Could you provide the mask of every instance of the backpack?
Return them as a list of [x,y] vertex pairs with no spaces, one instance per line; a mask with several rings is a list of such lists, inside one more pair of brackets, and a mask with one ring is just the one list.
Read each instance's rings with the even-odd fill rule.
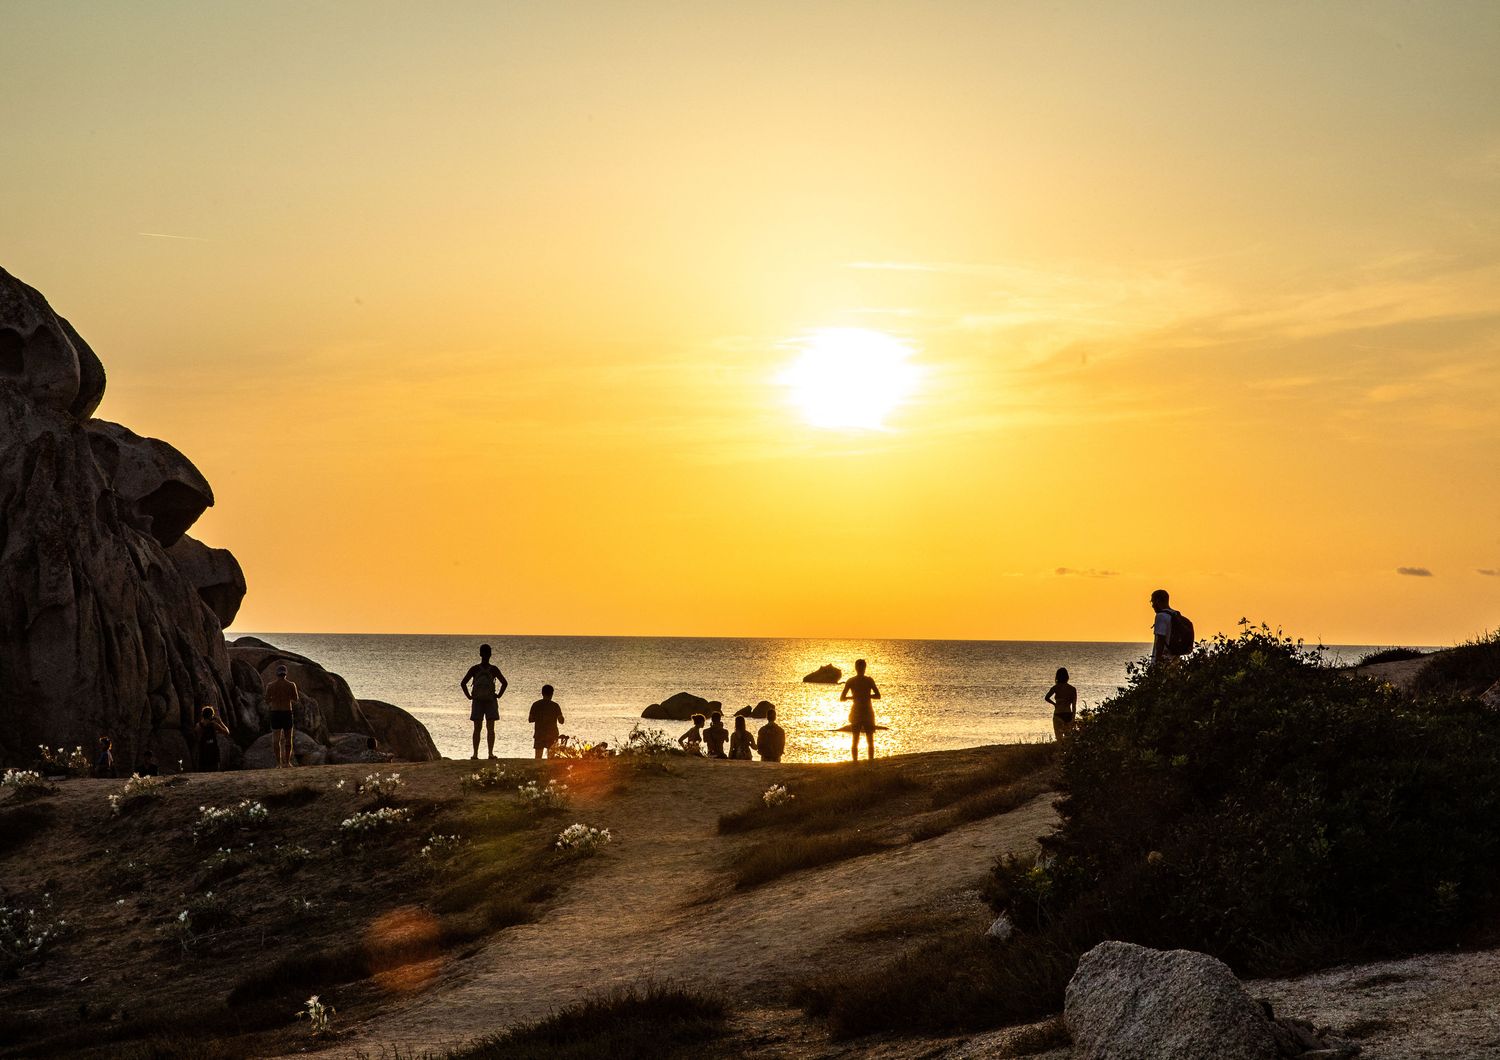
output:
[[1194,649],[1195,643],[1194,627],[1192,621],[1178,611],[1172,610],[1171,615],[1171,628],[1166,647],[1169,655],[1176,656],[1183,656],[1188,654]]

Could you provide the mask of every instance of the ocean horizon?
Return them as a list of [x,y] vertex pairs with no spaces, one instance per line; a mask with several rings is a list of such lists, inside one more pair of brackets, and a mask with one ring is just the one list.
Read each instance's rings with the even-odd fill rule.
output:
[[[683,690],[722,703],[726,717],[763,699],[774,703],[788,735],[787,762],[839,761],[849,757],[849,735],[833,731],[846,722],[848,705],[838,703],[839,685],[804,684],[801,677],[830,662],[851,676],[856,658],[864,658],[883,695],[876,705],[877,721],[890,727],[877,735],[877,753],[885,755],[1052,739],[1052,708],[1042,700],[1058,667],[1067,667],[1083,708],[1099,705],[1126,683],[1128,666],[1149,654],[1147,643],[1066,641],[531,635],[292,633],[235,630],[226,637],[251,636],[312,659],[346,678],[357,698],[391,701],[424,722],[444,757],[465,758],[472,752],[469,706],[458,685],[483,643],[490,643],[510,686],[501,701],[495,752],[502,757],[531,757],[532,749],[527,713],[543,684],[552,684],[565,715],[564,734],[591,742],[621,740],[637,723],[678,736],[687,723],[641,720],[643,709]],[[1321,645],[1331,663],[1347,664],[1382,645]]]

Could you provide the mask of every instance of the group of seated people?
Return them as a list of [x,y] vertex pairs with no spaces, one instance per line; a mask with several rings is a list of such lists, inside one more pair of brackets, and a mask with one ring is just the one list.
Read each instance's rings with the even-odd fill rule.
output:
[[762,761],[780,762],[785,749],[786,732],[776,721],[776,709],[772,707],[766,711],[766,722],[755,735],[749,732],[744,715],[734,717],[734,730],[729,730],[724,724],[722,713],[716,710],[712,713],[706,726],[704,714],[694,714],[691,719],[692,727],[678,739],[679,745],[690,754],[699,755],[706,753],[709,758],[752,761],[752,751],[758,751]]

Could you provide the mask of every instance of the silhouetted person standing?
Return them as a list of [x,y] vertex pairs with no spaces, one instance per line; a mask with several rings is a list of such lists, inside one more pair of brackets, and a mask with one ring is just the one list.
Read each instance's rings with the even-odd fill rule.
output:
[[481,644],[480,649],[480,661],[467,671],[460,685],[465,697],[471,701],[471,720],[473,724],[473,753],[470,759],[477,760],[482,726],[487,728],[488,759],[494,760],[495,724],[498,719],[498,699],[505,693],[508,683],[500,669],[489,662],[492,652],[490,644]]
[[737,716],[734,720],[735,725],[730,737],[729,748],[729,759],[734,760],[752,761],[752,752],[756,747],[756,737],[748,731],[746,720],[743,716]]
[[560,707],[552,698],[554,692],[553,685],[543,685],[541,692],[542,698],[531,705],[528,721],[534,725],[534,750],[536,759],[543,759],[545,750],[549,758],[554,752],[560,736],[559,725],[566,723]]
[[761,761],[780,762],[785,750],[786,735],[784,729],[776,721],[776,709],[772,707],[766,711],[766,724],[761,727],[756,738]]
[[1171,607],[1169,593],[1164,589],[1157,589],[1151,595],[1151,605],[1154,611],[1152,661],[1153,665],[1185,656],[1193,651],[1195,643],[1195,634],[1192,622],[1179,612]]
[[230,730],[216,714],[213,706],[203,706],[200,711],[200,717],[195,727],[197,736],[199,771],[206,772],[216,772],[220,770],[221,750],[218,741],[219,734],[230,736]]
[[291,768],[295,762],[293,755],[294,743],[294,718],[293,707],[300,695],[298,687],[287,678],[288,668],[284,663],[276,666],[276,679],[266,686],[264,694],[270,710],[270,720],[278,768]]
[[1060,668],[1056,671],[1055,682],[1043,699],[1054,706],[1053,724],[1055,740],[1060,742],[1072,732],[1076,721],[1077,689],[1069,683],[1069,671],[1065,668]]
[[860,659],[855,662],[856,675],[845,682],[839,700],[853,700],[849,716],[849,727],[852,734],[851,756],[853,761],[858,761],[858,745],[861,732],[866,736],[868,759],[874,759],[873,742],[876,726],[872,700],[881,699],[881,694],[875,682],[866,675],[866,660]]

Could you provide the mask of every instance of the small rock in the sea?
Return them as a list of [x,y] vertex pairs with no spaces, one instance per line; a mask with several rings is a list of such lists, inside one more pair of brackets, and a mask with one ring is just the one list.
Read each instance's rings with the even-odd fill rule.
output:
[[1001,914],[992,923],[986,933],[986,937],[994,941],[1001,942],[1007,941],[1014,933],[1014,925],[1006,914]]

